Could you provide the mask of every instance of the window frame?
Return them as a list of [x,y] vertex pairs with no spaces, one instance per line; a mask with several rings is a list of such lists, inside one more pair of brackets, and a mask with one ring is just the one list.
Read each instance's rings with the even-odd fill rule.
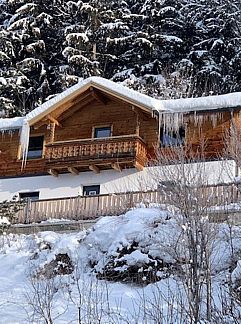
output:
[[[82,188],[82,192],[83,196],[87,197],[92,196],[96,196],[100,195],[100,184],[97,184],[93,185],[83,185]],[[95,190],[98,192],[95,194],[86,194],[85,192],[85,188],[90,188],[93,187],[98,188],[98,190]],[[94,189],[93,190],[94,192]]]
[[[113,131],[113,125],[106,124],[104,125],[97,125],[92,127],[92,137],[93,139],[108,138],[112,137]],[[96,129],[103,129],[105,128],[108,129],[106,128],[110,129],[110,136],[106,137],[95,137],[96,131]]]
[[[44,134],[40,133],[42,134],[37,134],[31,135],[29,136],[29,140],[30,142],[30,138],[42,137],[43,138],[42,147],[42,151],[41,156],[33,157],[29,157],[29,152],[31,152],[31,150],[29,150],[29,146],[28,144],[28,149],[27,160],[35,160],[42,159],[44,155],[45,139],[45,138]],[[32,151],[33,153],[33,150]]]
[[[40,191],[31,191],[27,192],[19,192],[18,194],[20,202],[21,201],[27,200],[28,201],[38,201],[40,196]],[[31,199],[31,197],[26,197],[22,198],[21,195],[28,195],[29,193],[29,195],[33,194],[37,194],[38,196],[38,198]]]

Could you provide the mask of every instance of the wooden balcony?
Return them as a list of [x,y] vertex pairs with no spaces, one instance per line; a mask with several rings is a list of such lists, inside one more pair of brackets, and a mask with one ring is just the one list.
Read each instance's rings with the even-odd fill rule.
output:
[[112,168],[121,171],[122,168],[131,167],[135,166],[136,168],[141,170],[147,162],[147,149],[143,140],[138,135],[126,135],[128,136],[123,136],[104,138],[77,140],[56,142],[45,145],[45,161],[46,165],[53,174],[59,172],[64,172],[68,171],[73,173],[77,173],[80,171],[92,170],[98,174],[102,169],[108,169]]

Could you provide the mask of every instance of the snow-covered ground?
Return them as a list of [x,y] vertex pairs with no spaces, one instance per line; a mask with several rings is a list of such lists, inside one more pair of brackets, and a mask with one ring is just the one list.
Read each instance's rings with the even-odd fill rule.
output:
[[[103,217],[89,230],[76,233],[60,234],[52,232],[42,232],[30,235],[17,235],[9,234],[0,237],[0,323],[51,323],[43,320],[50,308],[53,323],[77,323],[80,316],[80,323],[137,323],[190,323],[187,314],[185,287],[178,269],[182,260],[181,268],[185,273],[185,263],[190,262],[187,258],[185,236],[188,226],[177,212],[173,213],[159,206],[159,208],[138,208],[121,216]],[[228,282],[235,286],[241,277],[241,229],[235,226],[231,228],[224,224],[210,224],[208,229],[213,240],[209,246],[210,256],[212,284],[212,304],[217,308],[213,311],[220,319],[220,323],[234,323],[228,312],[224,312],[222,305],[227,295]],[[126,283],[118,282],[119,278],[128,271],[137,269],[138,280],[131,280],[130,276],[121,277]],[[119,275],[111,281],[96,279],[104,274],[108,277],[110,266],[113,272]],[[155,275],[155,282],[149,283],[148,274],[152,271]],[[231,260],[231,256],[235,256],[235,260]]]

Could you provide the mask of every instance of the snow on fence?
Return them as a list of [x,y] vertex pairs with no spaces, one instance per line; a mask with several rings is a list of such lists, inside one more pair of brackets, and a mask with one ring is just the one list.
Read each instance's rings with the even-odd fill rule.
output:
[[[135,192],[99,195],[95,196],[81,196],[65,198],[49,199],[34,201],[29,200],[24,208],[18,212],[16,223],[26,223],[39,222],[50,219],[88,220],[97,218],[100,216],[104,216],[119,215],[125,212],[131,208],[135,208],[139,204],[143,204],[147,206],[154,204],[164,204],[170,202],[170,196],[160,191],[149,191],[147,192]],[[219,185],[202,187],[198,188],[198,197],[209,206],[213,206],[217,205],[221,206],[241,201],[241,189],[235,184],[223,184]]]

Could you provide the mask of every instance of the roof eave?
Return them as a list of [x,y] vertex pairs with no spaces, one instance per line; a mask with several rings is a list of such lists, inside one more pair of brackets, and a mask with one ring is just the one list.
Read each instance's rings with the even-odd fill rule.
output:
[[131,99],[127,96],[124,95],[118,91],[114,91],[103,85],[90,79],[87,83],[80,87],[75,90],[58,101],[53,103],[48,109],[35,116],[28,120],[29,125],[31,126],[40,120],[47,115],[54,111],[58,106],[63,104],[77,95],[82,93],[92,86],[107,93],[127,102],[132,105],[139,107],[139,108],[144,110],[149,113],[152,113],[155,109],[154,107],[145,105],[146,104],[142,104],[137,100]]
[[50,107],[39,114],[35,116],[28,120],[29,126],[31,126],[33,125],[47,115],[54,111],[60,104],[64,104],[65,103],[69,100],[73,98],[75,95],[80,94],[87,90],[87,89],[93,85],[93,83],[90,79],[90,81],[83,85],[82,87],[78,88],[68,95],[67,95],[58,101],[53,103]]
[[127,102],[132,105],[134,105],[150,113],[154,111],[155,109],[154,107],[148,106],[144,104],[142,104],[138,101],[133,99],[131,99],[127,96],[126,96],[121,93],[117,91],[113,91],[113,90],[98,83],[94,81],[92,82],[93,86],[97,88],[99,90],[101,90],[111,95],[113,95],[118,98]]
[[225,112],[225,111],[229,112],[241,110],[241,106],[239,105],[238,105],[234,107],[225,107],[217,108],[203,109],[189,110],[181,111],[167,110],[163,111],[163,114],[167,113],[168,114],[172,114],[176,113],[181,114],[197,114],[214,113]]

